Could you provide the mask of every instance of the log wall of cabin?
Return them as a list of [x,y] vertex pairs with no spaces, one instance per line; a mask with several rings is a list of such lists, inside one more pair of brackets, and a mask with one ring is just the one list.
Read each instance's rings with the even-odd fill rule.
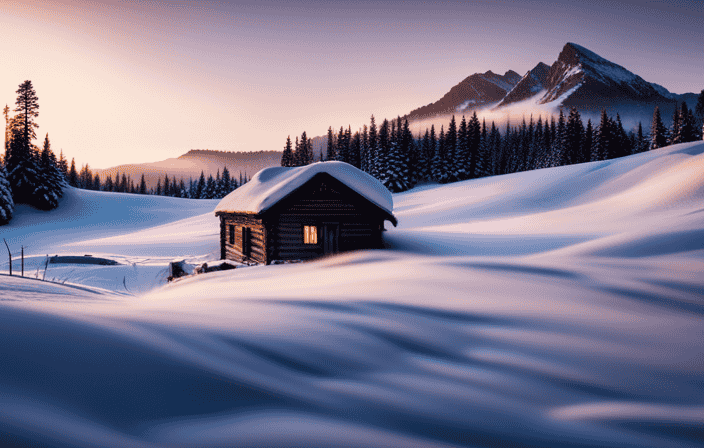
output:
[[[253,261],[260,263],[266,264],[268,260],[266,246],[267,233],[262,219],[252,215],[240,214],[220,213],[221,225],[221,257],[225,259],[244,262]],[[243,251],[243,228],[249,228],[249,243],[250,253],[248,257]],[[230,238],[230,226],[234,227],[234,244]]]
[[[295,194],[283,201],[271,212],[267,214],[267,226],[269,233],[269,260],[308,259],[323,255],[323,227],[326,223],[337,224],[339,229],[338,246],[339,251],[374,248],[382,248],[382,234],[384,219],[378,209],[342,183],[329,176],[322,176],[298,190]],[[304,244],[304,225],[316,225],[318,232],[318,245]]]

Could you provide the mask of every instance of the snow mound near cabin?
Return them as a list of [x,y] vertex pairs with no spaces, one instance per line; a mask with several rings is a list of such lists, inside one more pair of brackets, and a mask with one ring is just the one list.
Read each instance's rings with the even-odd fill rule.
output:
[[319,173],[326,173],[340,181],[388,213],[393,214],[393,199],[391,194],[377,179],[347,163],[335,161],[319,162],[310,165],[299,167],[274,167],[261,170],[247,183],[223,198],[217,206],[214,212],[234,212],[259,213],[264,212]]

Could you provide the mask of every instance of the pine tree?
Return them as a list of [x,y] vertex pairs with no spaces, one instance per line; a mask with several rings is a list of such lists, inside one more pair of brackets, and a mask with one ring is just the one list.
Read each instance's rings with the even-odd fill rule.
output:
[[469,156],[469,166],[467,167],[468,178],[472,179],[479,177],[484,170],[485,161],[483,158],[483,154],[480,153],[481,133],[481,127],[476,112],[473,112],[473,114],[467,125],[467,140]]
[[104,183],[104,191],[109,192],[113,192],[114,190],[114,186],[112,176],[108,174]]
[[93,178],[93,182],[92,189],[96,191],[101,191],[102,189],[102,187],[100,177],[98,173],[96,173]]
[[636,144],[634,147],[634,153],[638,153],[646,151],[650,148],[645,137],[643,133],[642,124],[643,123],[639,122],[638,127],[636,138]]
[[654,110],[653,118],[651,128],[651,138],[650,149],[656,149],[661,148],[667,145],[668,136],[667,135],[667,130],[664,126],[661,118],[658,105]]
[[[221,181],[222,182],[221,189],[223,197],[229,194],[234,189],[232,185],[232,180],[229,171],[226,166],[224,166]],[[290,143],[290,138],[289,141]]]
[[336,141],[336,150],[335,148],[336,157],[334,160],[340,161],[347,162],[348,156],[347,158],[348,145],[344,128],[341,125]]
[[327,161],[332,161],[337,160],[337,151],[335,138],[331,125],[328,129],[327,134],[326,158]]
[[681,132],[680,111],[676,102],[675,101],[675,106],[672,119],[672,124],[667,141],[667,144],[670,145],[674,144],[681,143]]
[[374,115],[372,115],[370,121],[369,133],[368,148],[368,155],[367,153],[368,160],[367,165],[369,174],[378,179],[379,178],[378,157],[379,147],[377,127],[375,121]]
[[600,123],[596,130],[595,135],[593,148],[591,157],[591,161],[597,161],[606,160],[608,156],[608,152],[611,145],[612,137],[612,133],[610,120],[606,112],[606,110],[602,109],[600,119]]
[[625,131],[620,118],[620,115],[617,113],[614,129],[615,131],[615,139],[614,144],[611,149],[611,158],[616,158],[626,156],[632,154],[632,147],[630,141],[626,132]]
[[203,198],[206,199],[213,199],[216,197],[215,182],[211,174],[208,177],[206,184],[205,193]]
[[281,162],[281,166],[286,167],[290,167],[294,166],[294,156],[290,135],[287,137],[285,146],[283,152]]
[[36,137],[35,129],[39,126],[33,121],[38,115],[38,99],[32,85],[31,81],[27,80],[21,84],[16,92],[18,95],[14,111],[19,113],[10,120],[10,140],[5,157],[5,166],[8,172],[8,180],[12,186],[13,200],[15,204],[22,203],[34,205],[35,199],[35,193],[43,195],[43,190],[36,191],[40,184],[39,156],[32,142]]
[[361,168],[361,153],[362,137],[358,131],[352,135],[350,143],[348,157],[349,155],[349,163],[357,168]]
[[369,135],[366,123],[363,127],[361,137],[360,152],[359,156],[360,162],[359,168],[365,172],[369,172]]
[[33,195],[33,205],[40,210],[50,210],[57,207],[59,199],[62,195],[63,182],[56,166],[56,161],[50,146],[50,142],[47,133],[44,143],[40,158],[39,171],[40,175]]
[[68,180],[69,171],[69,167],[66,159],[63,154],[63,151],[61,150],[59,159],[57,163],[57,167],[62,175],[65,184]]
[[198,181],[196,187],[196,193],[194,197],[197,199],[204,199],[206,194],[206,181],[203,170],[201,173]]
[[563,151],[562,164],[567,165],[579,163],[581,159],[581,154],[583,141],[584,127],[579,113],[575,106],[570,111],[565,128],[565,133],[563,139]]
[[679,112],[680,130],[680,134],[678,138],[679,142],[683,143],[698,140],[698,137],[696,125],[693,114],[688,108],[686,102],[682,102],[681,108]]
[[[143,195],[147,193],[146,183],[144,173],[141,174],[141,175],[139,187],[139,194]],[[111,184],[112,183],[111,179],[108,175],[108,177],[106,180],[106,189],[108,181],[109,179]]]
[[79,181],[74,158],[72,158],[72,161],[70,167],[68,179],[68,182],[70,186],[78,188],[79,186]]
[[157,185],[155,191],[155,195],[160,196],[162,195],[162,189],[161,180],[159,177],[157,180]]
[[447,131],[444,136],[444,153],[441,178],[440,176],[439,181],[442,183],[458,181],[460,172],[457,142],[457,129],[455,117],[456,116],[452,115]]
[[313,162],[312,143],[307,137],[306,131],[303,131],[301,138],[300,145],[299,149],[298,166],[302,166],[307,165]]
[[591,154],[594,141],[594,132],[592,124],[590,119],[588,119],[582,143],[579,154],[578,163],[590,162],[591,158]]
[[9,223],[12,218],[14,209],[14,202],[12,196],[12,192],[10,184],[7,178],[7,173],[3,163],[0,163],[0,226]]

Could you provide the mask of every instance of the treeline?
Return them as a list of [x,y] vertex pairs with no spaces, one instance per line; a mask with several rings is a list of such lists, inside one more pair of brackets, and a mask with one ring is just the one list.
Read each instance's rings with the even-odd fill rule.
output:
[[138,194],[155,195],[182,198],[199,199],[220,199],[248,181],[247,174],[239,173],[239,180],[231,176],[229,171],[225,165],[221,174],[218,169],[215,179],[210,173],[206,179],[202,170],[198,180],[189,179],[187,184],[183,177],[177,180],[175,176],[171,177],[167,174],[158,179],[156,187],[152,188],[147,188],[144,174],[142,174],[140,180],[137,182],[125,173],[116,173],[115,178],[108,174],[103,181],[98,174],[94,174],[86,163],[78,172],[73,159],[70,167],[64,174],[69,186],[88,190]]
[[6,123],[5,132],[5,148],[4,155],[0,161],[0,225],[7,223],[11,220],[15,204],[28,204],[42,210],[49,210],[57,207],[66,183],[60,167],[65,161],[62,156],[58,161],[52,150],[48,135],[44,138],[42,149],[33,143],[38,125],[35,120],[39,114],[38,98],[31,81],[28,80],[19,85],[14,111],[17,115],[11,116],[9,107],[5,105],[4,114]]
[[[586,126],[576,108],[571,109],[566,117],[561,109],[558,117],[524,119],[517,125],[508,124],[502,131],[492,122],[488,126],[485,120],[480,122],[475,112],[468,120],[463,116],[460,122],[453,115],[447,128],[441,126],[439,133],[433,125],[421,135],[412,136],[407,119],[384,120],[378,128],[373,115],[369,125],[356,132],[341,127],[338,132],[328,129],[326,155],[320,159],[342,161],[354,165],[378,179],[392,192],[406,191],[419,182],[431,181],[445,183],[487,176],[617,158],[674,144],[702,139],[702,131],[692,111],[683,103],[675,109],[672,126],[668,129],[663,124],[659,109],[655,108],[649,134],[645,133],[640,122],[636,131],[626,132],[618,114],[612,118],[603,110],[597,125],[588,120]],[[288,136],[281,161],[282,166],[299,166],[314,162],[305,131],[293,146]],[[695,109],[698,116],[704,116],[704,90]]]

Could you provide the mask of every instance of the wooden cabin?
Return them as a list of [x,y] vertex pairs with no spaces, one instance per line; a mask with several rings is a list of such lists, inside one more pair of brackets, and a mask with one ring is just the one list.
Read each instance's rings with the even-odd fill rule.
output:
[[393,214],[393,203],[391,193],[376,179],[351,165],[341,162],[320,162],[302,167],[275,167],[262,170],[247,183],[226,196],[216,207],[215,213],[220,219],[220,246],[222,259],[267,264],[280,260],[304,260],[344,251],[382,247],[382,235],[385,220],[396,226],[397,221]]

